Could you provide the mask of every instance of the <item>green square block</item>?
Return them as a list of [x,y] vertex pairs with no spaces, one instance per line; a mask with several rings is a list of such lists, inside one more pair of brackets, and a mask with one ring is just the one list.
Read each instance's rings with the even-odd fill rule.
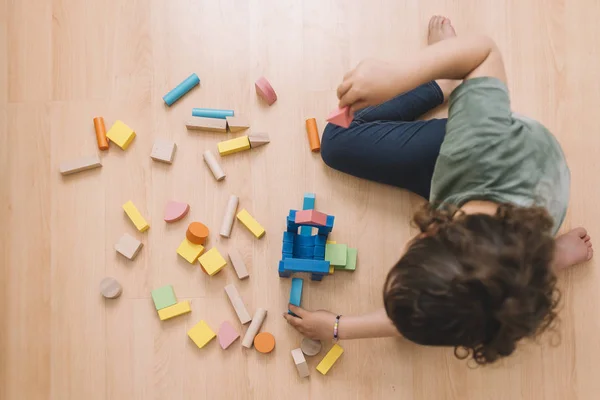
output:
[[325,253],[325,261],[329,261],[331,265],[336,266],[345,266],[347,262],[347,255],[348,249],[347,245],[343,244],[326,244]]
[[339,269],[350,271],[354,271],[356,269],[357,259],[357,249],[353,248],[348,248],[347,255],[347,263],[345,267]]
[[175,294],[172,285],[167,285],[154,290],[151,293],[153,301],[157,311],[162,309],[176,304],[177,302]]

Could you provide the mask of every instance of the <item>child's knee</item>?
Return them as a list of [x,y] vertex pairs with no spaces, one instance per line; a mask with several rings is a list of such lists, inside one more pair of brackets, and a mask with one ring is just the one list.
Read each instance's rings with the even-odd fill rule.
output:
[[344,128],[328,123],[324,129],[321,141],[321,151],[320,149],[321,156],[325,164],[334,169],[338,169],[338,165],[340,158],[340,151],[341,149],[338,143],[336,143],[336,136],[341,133]]

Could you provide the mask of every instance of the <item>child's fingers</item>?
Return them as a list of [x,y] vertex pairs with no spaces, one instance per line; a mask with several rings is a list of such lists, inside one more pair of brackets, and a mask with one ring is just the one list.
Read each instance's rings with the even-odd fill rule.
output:
[[355,86],[353,86],[347,91],[345,95],[344,95],[340,98],[339,107],[339,108],[343,108],[347,106],[351,106],[355,103],[361,100],[361,95],[358,90],[356,90]]
[[355,103],[350,107],[350,115],[353,116],[354,116],[355,113],[367,107],[368,105],[369,104],[365,101],[359,101]]
[[349,91],[352,86],[351,80],[345,79],[344,80],[338,87],[337,90],[337,95],[338,99],[340,99]]
[[298,328],[301,326],[302,322],[303,321],[299,318],[295,317],[290,314],[286,313],[283,314],[283,315],[287,322],[291,325],[296,328]]
[[291,304],[288,304],[288,306],[289,310],[299,317],[302,318],[306,315],[306,311],[302,308]]

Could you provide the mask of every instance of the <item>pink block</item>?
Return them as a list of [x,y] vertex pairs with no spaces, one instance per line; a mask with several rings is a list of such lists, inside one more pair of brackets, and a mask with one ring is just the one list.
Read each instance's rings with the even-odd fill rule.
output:
[[222,349],[227,349],[234,341],[240,337],[239,333],[235,329],[228,321],[224,321],[220,326],[218,333],[218,337],[219,343]]
[[313,210],[304,210],[298,211],[296,213],[295,223],[300,224],[307,224],[315,226],[325,226],[327,219],[327,215],[323,213]]
[[345,107],[339,110],[339,108],[330,113],[331,114],[327,117],[327,121],[333,124],[340,126],[344,128],[348,128],[352,122],[353,118],[350,114],[349,107]]
[[165,222],[175,222],[185,217],[187,214],[190,208],[189,204],[175,201],[169,201],[165,207],[164,218]]
[[277,100],[277,96],[274,90],[266,78],[261,77],[255,82],[255,86],[257,94],[266,101],[269,106],[270,106]]

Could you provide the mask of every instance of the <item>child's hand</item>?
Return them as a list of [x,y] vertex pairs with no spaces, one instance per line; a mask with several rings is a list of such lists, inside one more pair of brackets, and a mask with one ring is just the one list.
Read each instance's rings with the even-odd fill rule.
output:
[[303,335],[311,339],[320,340],[328,340],[333,338],[333,330],[336,318],[336,315],[328,311],[323,310],[313,311],[308,311],[302,308],[289,304],[289,309],[299,317],[296,317],[285,312],[283,315],[287,322],[300,332]]
[[337,90],[337,95],[340,100],[339,104],[339,108],[350,106],[351,115],[357,111],[369,106],[380,104],[395,96],[394,87],[392,82],[397,74],[396,68],[391,64],[385,62],[374,60],[364,60],[358,64],[356,68],[345,75],[343,81],[339,86]]

